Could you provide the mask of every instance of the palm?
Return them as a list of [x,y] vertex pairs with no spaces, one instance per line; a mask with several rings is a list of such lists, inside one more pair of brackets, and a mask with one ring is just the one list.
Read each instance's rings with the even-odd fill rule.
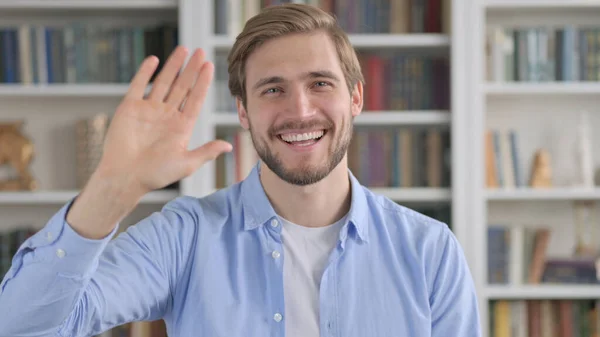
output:
[[[156,60],[146,60],[133,80],[129,92],[117,109],[108,132],[100,168],[116,172],[133,175],[137,183],[146,191],[161,188],[190,174],[207,161],[213,159],[221,153],[230,150],[230,145],[221,141],[211,142],[200,148],[192,151],[187,149],[197,115],[205,96],[207,88],[212,78],[212,65],[203,62],[200,52],[194,55],[182,73],[175,77],[185,57],[184,48],[178,48],[171,56],[164,69],[157,77],[147,98],[143,98],[143,93],[149,79],[156,66]],[[184,100],[186,104],[180,109]]]

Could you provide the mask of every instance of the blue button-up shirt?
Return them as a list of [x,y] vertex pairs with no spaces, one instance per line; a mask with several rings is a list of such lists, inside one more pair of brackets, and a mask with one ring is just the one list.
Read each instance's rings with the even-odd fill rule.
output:
[[[182,196],[168,203],[165,207],[111,240],[117,229],[105,239],[93,240],[80,237],[66,222],[66,213],[72,201],[61,208],[40,231],[26,241],[14,257],[12,267],[0,285],[0,336],[90,336],[130,321],[165,319],[170,337],[271,337],[285,336],[285,320],[283,264],[285,260],[281,237],[281,226],[271,226],[271,220],[278,218],[261,185],[258,165],[244,181],[202,198]],[[476,295],[473,282],[459,243],[447,225],[399,205],[366,189],[350,173],[352,197],[347,220],[339,235],[339,243],[331,253],[320,284],[320,337],[379,337],[390,336],[423,337],[475,337],[481,335]]]

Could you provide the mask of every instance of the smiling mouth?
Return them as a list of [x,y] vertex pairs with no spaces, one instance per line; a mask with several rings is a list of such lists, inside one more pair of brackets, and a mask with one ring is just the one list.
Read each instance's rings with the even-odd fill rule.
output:
[[290,133],[280,134],[276,137],[288,144],[292,145],[305,146],[314,144],[318,142],[328,132],[325,130],[318,130],[309,132],[301,133]]

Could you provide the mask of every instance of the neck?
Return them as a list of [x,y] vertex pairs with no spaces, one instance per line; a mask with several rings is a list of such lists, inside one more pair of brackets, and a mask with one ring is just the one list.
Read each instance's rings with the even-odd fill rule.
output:
[[349,176],[344,159],[327,177],[316,183],[308,186],[301,186],[293,185],[281,179],[262,162],[260,179],[266,194],[278,215],[296,224],[308,227],[319,227],[329,225],[342,218],[350,209],[351,193]]

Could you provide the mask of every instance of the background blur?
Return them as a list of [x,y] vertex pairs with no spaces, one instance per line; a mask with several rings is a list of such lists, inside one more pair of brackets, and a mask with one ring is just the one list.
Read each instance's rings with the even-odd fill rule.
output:
[[[335,15],[358,51],[366,81],[364,113],[355,120],[355,136],[349,152],[350,168],[363,184],[403,205],[447,223],[461,243],[477,286],[485,337],[600,337],[598,253],[599,243],[598,209],[600,170],[599,135],[595,131],[600,124],[600,0],[304,0]],[[204,49],[216,66],[216,76],[192,139],[191,148],[217,137],[234,143],[234,150],[190,177],[149,194],[121,226],[122,231],[179,195],[202,196],[242,180],[257,160],[248,135],[239,128],[234,102],[227,89],[227,52],[246,21],[264,7],[292,1],[251,0],[0,0],[0,276],[5,273],[17,248],[83,187],[100,158],[104,136],[112,115],[142,59],[152,53],[163,61],[178,44]],[[127,324],[106,332],[101,337],[166,337],[162,321]]]

